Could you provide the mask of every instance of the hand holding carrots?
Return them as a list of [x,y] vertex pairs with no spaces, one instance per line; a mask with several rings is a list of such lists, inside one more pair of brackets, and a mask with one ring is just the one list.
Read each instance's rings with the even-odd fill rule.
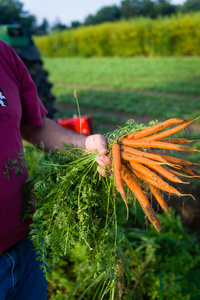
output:
[[97,169],[100,174],[105,177],[106,173],[106,169],[109,171],[111,167],[111,160],[107,155],[108,151],[107,146],[108,146],[108,142],[107,138],[102,135],[98,134],[94,134],[87,137],[85,141],[85,149],[92,152],[94,151],[98,151],[99,153],[100,154],[96,156],[96,160],[99,165]]

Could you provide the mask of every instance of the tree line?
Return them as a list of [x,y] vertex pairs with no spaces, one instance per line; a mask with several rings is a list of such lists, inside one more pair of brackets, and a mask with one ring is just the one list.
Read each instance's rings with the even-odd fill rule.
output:
[[82,23],[75,20],[71,22],[70,26],[66,25],[57,20],[53,26],[50,26],[48,20],[44,18],[41,24],[38,24],[37,17],[24,10],[24,4],[19,0],[0,0],[0,24],[20,24],[26,28],[31,34],[38,35],[43,35],[49,33],[50,31],[57,30],[61,31],[62,30],[76,28],[82,26],[86,26],[100,24],[106,22],[113,22],[122,19],[127,19],[137,17],[148,17],[154,19],[163,16],[169,16],[173,14],[182,13],[187,13],[192,11],[196,11],[200,10],[200,0],[186,0],[183,4],[179,5],[171,4],[170,0],[122,0],[119,6],[115,5],[109,6],[105,6],[100,9],[94,14],[89,14]]

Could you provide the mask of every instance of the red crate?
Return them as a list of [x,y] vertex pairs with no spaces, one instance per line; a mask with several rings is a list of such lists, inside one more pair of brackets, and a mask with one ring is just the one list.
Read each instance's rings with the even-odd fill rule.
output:
[[[77,132],[86,135],[92,134],[93,120],[93,118],[89,115],[85,115],[80,118],[77,116],[71,117],[73,118],[66,117],[62,118],[58,118],[54,119],[55,122],[62,126],[66,128]],[[80,122],[81,120],[81,124]]]

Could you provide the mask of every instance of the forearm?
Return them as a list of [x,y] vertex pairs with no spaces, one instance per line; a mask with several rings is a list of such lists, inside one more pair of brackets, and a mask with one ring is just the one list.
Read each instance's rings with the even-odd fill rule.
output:
[[55,149],[55,147],[57,147],[64,150],[65,149],[63,145],[63,143],[65,143],[70,146],[73,145],[77,147],[85,148],[85,142],[86,136],[80,134],[62,127],[55,122],[47,118],[43,118],[43,124],[40,126],[36,127],[32,127],[23,125],[21,126],[21,130],[22,138],[35,145],[40,148],[41,142],[43,143],[45,147],[45,151],[49,151]]
[[106,154],[108,153],[107,146],[107,142],[108,144],[107,138],[99,134],[89,135],[91,136],[80,135],[79,133],[66,129],[59,125],[55,122],[47,118],[44,118],[42,126],[34,127],[23,125],[21,125],[21,134],[23,138],[34,145],[39,148],[41,146],[41,142],[43,143],[46,151],[54,150],[57,147],[61,149],[65,150],[64,143],[70,146],[73,145],[78,148],[83,148],[89,151],[96,151],[100,154],[96,156],[96,160],[99,165],[97,169],[99,173],[103,176],[105,176],[105,166],[108,171],[111,167],[111,162],[110,158]]

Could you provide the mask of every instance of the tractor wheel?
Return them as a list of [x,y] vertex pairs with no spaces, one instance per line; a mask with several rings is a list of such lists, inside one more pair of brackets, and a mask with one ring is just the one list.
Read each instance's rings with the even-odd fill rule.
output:
[[41,60],[37,60],[39,61],[24,61],[25,64],[37,88],[38,95],[40,99],[46,108],[48,112],[48,117],[50,118],[54,118],[54,115],[56,111],[56,109],[54,105],[55,97],[52,95],[51,90],[52,85],[48,80],[48,72],[43,68],[43,64]]

